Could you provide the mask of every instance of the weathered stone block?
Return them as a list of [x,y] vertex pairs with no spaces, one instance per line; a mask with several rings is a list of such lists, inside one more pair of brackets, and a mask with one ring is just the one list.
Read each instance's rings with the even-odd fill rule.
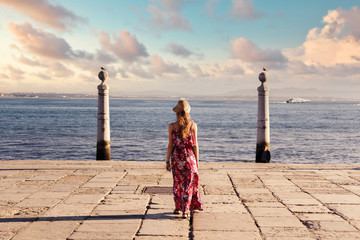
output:
[[256,231],[258,230],[253,220],[249,214],[237,213],[211,213],[201,212],[196,214],[195,212],[193,222],[194,231],[209,231],[213,230],[218,231]]

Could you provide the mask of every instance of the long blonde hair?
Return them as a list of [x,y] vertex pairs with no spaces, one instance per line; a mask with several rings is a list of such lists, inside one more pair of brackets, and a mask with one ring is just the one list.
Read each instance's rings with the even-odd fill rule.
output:
[[189,113],[187,113],[183,110],[181,111],[180,111],[175,115],[177,115],[177,119],[179,126],[180,135],[181,139],[187,138],[190,134],[191,121],[191,117]]

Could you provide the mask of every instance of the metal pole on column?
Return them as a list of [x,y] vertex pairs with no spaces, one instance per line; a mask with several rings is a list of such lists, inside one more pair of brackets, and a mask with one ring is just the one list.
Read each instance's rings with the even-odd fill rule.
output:
[[97,145],[96,160],[111,160],[110,137],[110,130],[109,95],[109,86],[105,82],[108,76],[108,74],[104,68],[100,68],[102,69],[98,75],[99,79],[102,81],[100,85],[98,85],[98,113],[97,136]]
[[257,90],[258,90],[258,110],[257,131],[257,135],[256,158],[256,162],[263,162],[262,157],[266,145],[268,150],[270,149],[270,130],[269,107],[269,99],[268,92],[269,90],[265,83],[267,81],[267,77],[265,72],[265,71],[260,73],[258,77],[261,83]]

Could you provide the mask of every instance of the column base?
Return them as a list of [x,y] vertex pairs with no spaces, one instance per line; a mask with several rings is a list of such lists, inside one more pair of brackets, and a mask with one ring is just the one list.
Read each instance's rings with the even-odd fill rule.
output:
[[266,163],[270,162],[270,155],[268,160],[266,160],[262,159],[262,156],[264,152],[264,146],[267,145],[269,150],[269,145],[271,144],[265,143],[260,143],[262,144],[257,144],[256,149],[256,157],[255,162],[258,163]]
[[111,160],[111,154],[110,141],[101,141],[97,143],[97,147],[96,160]]

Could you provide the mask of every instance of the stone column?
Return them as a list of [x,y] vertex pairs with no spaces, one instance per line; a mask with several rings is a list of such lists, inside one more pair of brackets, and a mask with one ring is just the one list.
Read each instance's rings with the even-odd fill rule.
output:
[[98,75],[99,79],[103,82],[98,86],[98,114],[97,137],[97,147],[96,160],[111,160],[110,139],[110,127],[109,104],[109,86],[105,82],[109,74],[102,68]]
[[270,130],[269,109],[269,105],[268,88],[265,83],[267,79],[266,80],[266,76],[265,72],[261,72],[258,77],[261,82],[261,84],[258,88],[258,110],[257,131],[257,135],[256,158],[256,162],[261,162],[261,157],[264,150],[264,146],[267,145],[268,149],[270,149]]

